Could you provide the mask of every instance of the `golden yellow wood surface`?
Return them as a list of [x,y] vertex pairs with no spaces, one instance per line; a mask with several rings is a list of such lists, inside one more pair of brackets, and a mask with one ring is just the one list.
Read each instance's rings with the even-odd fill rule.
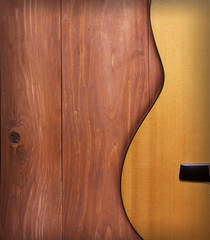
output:
[[123,169],[122,180],[122,197],[127,214],[138,233],[146,240],[169,240],[173,239],[180,240],[210,240],[210,184],[185,182],[179,181],[179,168],[181,163],[210,163],[210,0],[152,0],[151,18],[154,35],[163,64],[165,73],[165,82],[162,93],[138,131],[128,151]]

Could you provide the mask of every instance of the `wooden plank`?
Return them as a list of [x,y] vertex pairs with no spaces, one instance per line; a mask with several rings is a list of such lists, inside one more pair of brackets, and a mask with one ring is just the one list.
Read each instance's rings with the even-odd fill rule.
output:
[[1,239],[23,239],[27,240],[38,239],[46,240],[61,239],[62,188],[61,181],[61,72],[60,9],[60,0],[15,0],[11,1],[0,0],[0,25],[1,95]]
[[127,155],[123,176],[123,197],[128,214],[137,230],[144,239],[155,240],[159,239],[178,240],[188,239],[192,240],[209,239],[210,233],[210,185],[205,183],[179,182],[180,163],[210,163],[210,157],[210,78],[210,70],[209,66],[210,52],[210,34],[209,30],[210,14],[210,0],[179,0],[175,1],[167,0],[154,0],[152,4],[151,16],[156,41],[163,63],[166,77],[163,92],[138,132],[133,141]]
[[[87,1],[83,0],[62,0],[62,42],[63,102],[63,230],[63,239],[140,239],[129,223],[122,205],[120,187],[120,180],[123,161],[126,151],[133,135],[154,100],[154,96],[150,98],[148,71],[149,67],[148,34],[148,1],[130,0],[116,0],[112,1],[104,0],[100,1],[94,0]],[[157,53],[152,55],[157,59]],[[158,95],[154,92],[152,96]],[[157,87],[154,91],[159,91]]]

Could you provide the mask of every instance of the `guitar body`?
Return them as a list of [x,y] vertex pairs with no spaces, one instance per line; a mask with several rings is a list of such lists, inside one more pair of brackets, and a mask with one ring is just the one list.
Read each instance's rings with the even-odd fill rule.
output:
[[143,123],[133,140],[127,154],[124,166],[122,181],[123,200],[128,216],[142,238],[146,240],[206,240],[210,239],[210,183],[187,182],[179,180],[180,163],[210,163],[210,69],[209,65],[210,57],[210,34],[209,30],[210,14],[210,0],[178,0],[174,1],[168,0],[153,0],[151,10],[151,20],[157,47],[163,63],[165,74],[165,82],[163,90],[157,102]]

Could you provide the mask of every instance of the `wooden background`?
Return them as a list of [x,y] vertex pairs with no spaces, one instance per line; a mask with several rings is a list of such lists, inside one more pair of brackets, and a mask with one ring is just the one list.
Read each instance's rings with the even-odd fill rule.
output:
[[[26,1],[18,0],[12,1],[0,0],[0,10],[1,80],[1,239],[61,239],[62,204],[61,159],[61,49],[60,24],[60,5],[58,0],[44,1]],[[12,132],[20,133],[20,142],[15,144],[8,138]]]
[[130,147],[125,162],[122,183],[123,199],[127,213],[138,233],[146,240],[160,240],[164,239],[171,240],[210,240],[210,185],[206,183],[179,182],[179,171],[181,163],[210,163],[210,36],[210,0],[178,0],[174,1],[168,0],[154,0],[151,9],[151,20],[157,46],[163,63],[165,74],[165,81],[162,93],[151,111],[141,126]]
[[151,33],[149,17],[149,1],[145,0],[29,0],[0,0],[0,45],[1,99],[1,239],[29,240],[34,239],[52,240],[67,239],[111,239],[118,240],[139,239],[138,235],[130,225],[123,208],[121,199],[120,180],[123,161],[130,142],[135,132],[160,92],[163,81],[163,72]]

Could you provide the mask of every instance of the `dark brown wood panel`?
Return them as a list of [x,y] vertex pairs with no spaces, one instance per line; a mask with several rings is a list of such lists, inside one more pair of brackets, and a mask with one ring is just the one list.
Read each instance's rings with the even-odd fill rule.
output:
[[[62,86],[63,100],[63,211],[63,238],[67,240],[72,239],[110,239],[121,240],[140,239],[131,226],[124,211],[121,199],[121,172],[124,158],[130,142],[136,130],[160,91],[162,83],[162,70],[152,37],[149,22],[149,0],[92,0],[88,1],[82,0],[62,0],[62,62],[63,82]],[[154,87],[149,84],[159,81]],[[155,71],[150,74],[148,70]],[[155,72],[159,74],[156,78]],[[150,62],[153,66],[149,67]]]
[[0,0],[0,32],[1,108],[1,239],[47,239],[51,240],[68,239],[113,239],[127,240],[139,238],[127,219],[121,199],[121,174],[124,158],[132,137],[157,97],[162,86],[163,72],[151,32],[149,21],[149,0],[89,0],[16,0],[10,1]]
[[60,0],[0,0],[0,48],[1,94],[1,239],[30,240],[34,239],[53,240],[61,239],[62,188],[61,179],[61,62],[60,19]]

